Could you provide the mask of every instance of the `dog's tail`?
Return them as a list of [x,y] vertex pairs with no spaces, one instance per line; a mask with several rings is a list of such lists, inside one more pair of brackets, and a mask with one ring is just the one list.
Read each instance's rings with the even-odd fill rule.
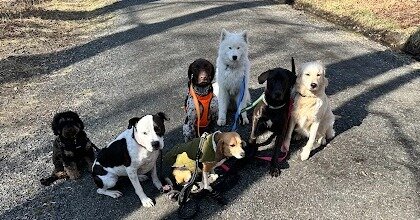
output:
[[292,67],[292,73],[296,75],[295,64],[293,56],[291,59]]

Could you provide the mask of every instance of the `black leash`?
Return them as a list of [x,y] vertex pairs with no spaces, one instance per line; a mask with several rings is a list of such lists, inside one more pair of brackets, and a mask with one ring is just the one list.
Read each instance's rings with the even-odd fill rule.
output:
[[[194,184],[198,174],[199,165],[199,161],[202,153],[202,148],[208,134],[205,132],[201,135],[200,139],[199,146],[196,153],[195,166],[195,170],[189,181],[182,189],[179,194],[178,199],[178,203],[180,207],[178,209],[178,217],[185,219],[190,219],[194,217],[197,213],[199,209],[198,204],[194,199],[188,197],[190,197],[191,190]],[[191,213],[187,213],[190,211],[191,209]]]

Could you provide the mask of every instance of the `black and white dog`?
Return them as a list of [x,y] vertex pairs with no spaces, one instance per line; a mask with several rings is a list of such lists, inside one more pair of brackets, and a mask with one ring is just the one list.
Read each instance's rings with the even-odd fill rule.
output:
[[98,187],[97,193],[107,195],[114,198],[120,197],[122,193],[116,190],[108,190],[116,185],[119,176],[128,176],[137,194],[141,201],[143,206],[148,207],[154,206],[153,200],[146,196],[139,182],[147,179],[146,173],[151,172],[152,181],[157,189],[162,190],[163,186],[157,175],[156,162],[159,155],[159,150],[164,147],[164,142],[163,137],[165,130],[164,121],[169,120],[164,113],[160,112],[154,115],[147,115],[140,118],[136,117],[129,120],[128,129],[122,133],[112,142],[105,148],[100,150],[92,168],[94,181]]

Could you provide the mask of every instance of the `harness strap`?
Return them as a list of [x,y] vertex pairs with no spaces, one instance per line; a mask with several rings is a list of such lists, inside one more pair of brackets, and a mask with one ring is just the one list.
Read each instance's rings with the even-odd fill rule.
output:
[[[197,96],[194,91],[192,84],[191,84],[189,89],[190,91],[191,96],[193,97],[193,101],[195,108],[197,116],[197,133],[200,134],[200,121],[201,115],[199,102]],[[201,141],[200,142],[201,144]]]

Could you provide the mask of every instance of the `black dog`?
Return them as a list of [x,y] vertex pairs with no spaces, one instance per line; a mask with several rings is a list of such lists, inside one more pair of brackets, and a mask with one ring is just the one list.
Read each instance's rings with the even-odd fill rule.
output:
[[[212,63],[205,59],[200,58],[191,63],[188,70],[188,93],[185,100],[185,110],[187,115],[183,127],[183,131],[185,142],[197,137],[202,134],[197,134],[197,127],[199,121],[200,129],[200,133],[206,132],[210,133],[214,131],[214,127],[217,120],[218,110],[218,103],[216,98],[213,93],[212,81],[213,81],[215,74],[215,69]],[[200,106],[200,119],[197,119],[197,114],[190,88],[191,84]]]
[[87,164],[89,171],[91,171],[95,155],[94,149],[98,148],[88,139],[86,134],[84,131],[84,125],[77,113],[70,111],[58,113],[54,116],[51,126],[55,136],[57,136],[53,144],[53,163],[55,168],[50,177],[41,179],[40,182],[44,185],[49,185],[59,179],[76,179],[80,177],[80,168],[84,162]]
[[253,157],[257,151],[256,138],[264,132],[268,130],[271,131],[276,139],[270,166],[270,171],[271,175],[276,177],[280,175],[280,167],[277,159],[280,155],[281,146],[283,143],[287,129],[288,124],[290,99],[291,95],[291,90],[296,81],[295,67],[293,57],[292,59],[292,71],[281,68],[277,68],[269,70],[261,74],[258,78],[258,83],[263,84],[266,80],[267,83],[264,94],[264,98],[255,108],[253,113],[252,128],[250,138],[249,140],[250,146],[249,145],[250,156]]

